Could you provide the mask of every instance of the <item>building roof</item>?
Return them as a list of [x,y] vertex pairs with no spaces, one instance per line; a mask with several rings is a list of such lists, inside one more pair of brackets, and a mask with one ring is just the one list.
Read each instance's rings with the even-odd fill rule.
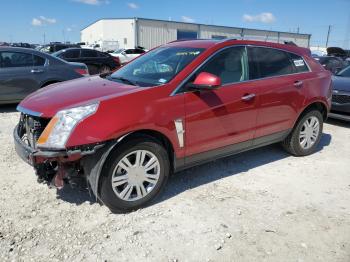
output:
[[245,30],[252,30],[264,32],[279,33],[284,33],[294,35],[299,35],[311,37],[311,34],[295,33],[294,33],[282,31],[269,30],[259,29],[240,27],[227,26],[219,25],[208,24],[194,23],[177,21],[173,21],[157,19],[144,18],[136,17],[126,17],[124,18],[102,18],[97,20],[92,23],[91,23],[82,29],[80,30],[82,31],[92,25],[100,21],[105,20],[124,20],[128,19],[141,20],[153,21],[164,22],[172,23],[189,24],[203,26],[211,26],[223,28],[229,28]]

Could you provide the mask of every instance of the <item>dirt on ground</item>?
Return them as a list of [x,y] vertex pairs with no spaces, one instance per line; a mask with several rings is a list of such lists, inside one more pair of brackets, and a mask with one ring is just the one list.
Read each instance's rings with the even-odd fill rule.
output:
[[161,197],[149,207],[127,214],[111,214],[107,208],[97,203],[87,190],[67,188],[60,191],[37,183],[33,169],[19,158],[14,150],[12,133],[20,115],[12,107],[0,107],[0,261],[189,261],[350,261],[350,124],[334,121],[326,122],[320,146],[315,154],[305,157],[293,157],[284,152],[277,144],[223,159],[187,170],[172,176]]

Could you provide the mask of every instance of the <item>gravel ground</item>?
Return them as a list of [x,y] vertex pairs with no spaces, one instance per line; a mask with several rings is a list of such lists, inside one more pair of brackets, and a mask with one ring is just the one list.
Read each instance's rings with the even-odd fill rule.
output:
[[0,107],[0,261],[207,261],[350,261],[350,124],[332,121],[325,124],[323,137],[318,152],[311,156],[300,158],[290,157],[277,145],[267,147],[220,160],[179,173],[170,179],[167,188],[159,200],[150,207],[128,214],[112,215],[107,208],[96,203],[87,191],[68,188],[58,191],[37,183],[32,168],[19,159],[13,148],[12,131],[18,119],[18,113],[14,112],[14,107]]

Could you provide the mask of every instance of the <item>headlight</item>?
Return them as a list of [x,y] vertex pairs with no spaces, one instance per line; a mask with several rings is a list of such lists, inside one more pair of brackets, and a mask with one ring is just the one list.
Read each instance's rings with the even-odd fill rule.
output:
[[94,104],[62,110],[56,113],[44,130],[37,142],[37,146],[41,148],[64,149],[67,141],[75,126],[82,120],[95,113],[98,107],[98,103],[94,103]]

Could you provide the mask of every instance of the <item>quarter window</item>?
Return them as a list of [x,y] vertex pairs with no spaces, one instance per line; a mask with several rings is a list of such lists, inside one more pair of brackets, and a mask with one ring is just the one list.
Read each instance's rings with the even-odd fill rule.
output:
[[249,63],[250,79],[254,79],[284,75],[295,73],[295,69],[289,56],[286,52],[279,50],[270,48],[256,47],[250,47],[248,53],[249,51]]
[[34,62],[34,66],[44,66],[46,61],[46,59],[42,57],[34,55],[33,56]]
[[292,53],[289,53],[291,59],[297,73],[308,72],[309,70],[309,69],[304,60],[302,57]]

